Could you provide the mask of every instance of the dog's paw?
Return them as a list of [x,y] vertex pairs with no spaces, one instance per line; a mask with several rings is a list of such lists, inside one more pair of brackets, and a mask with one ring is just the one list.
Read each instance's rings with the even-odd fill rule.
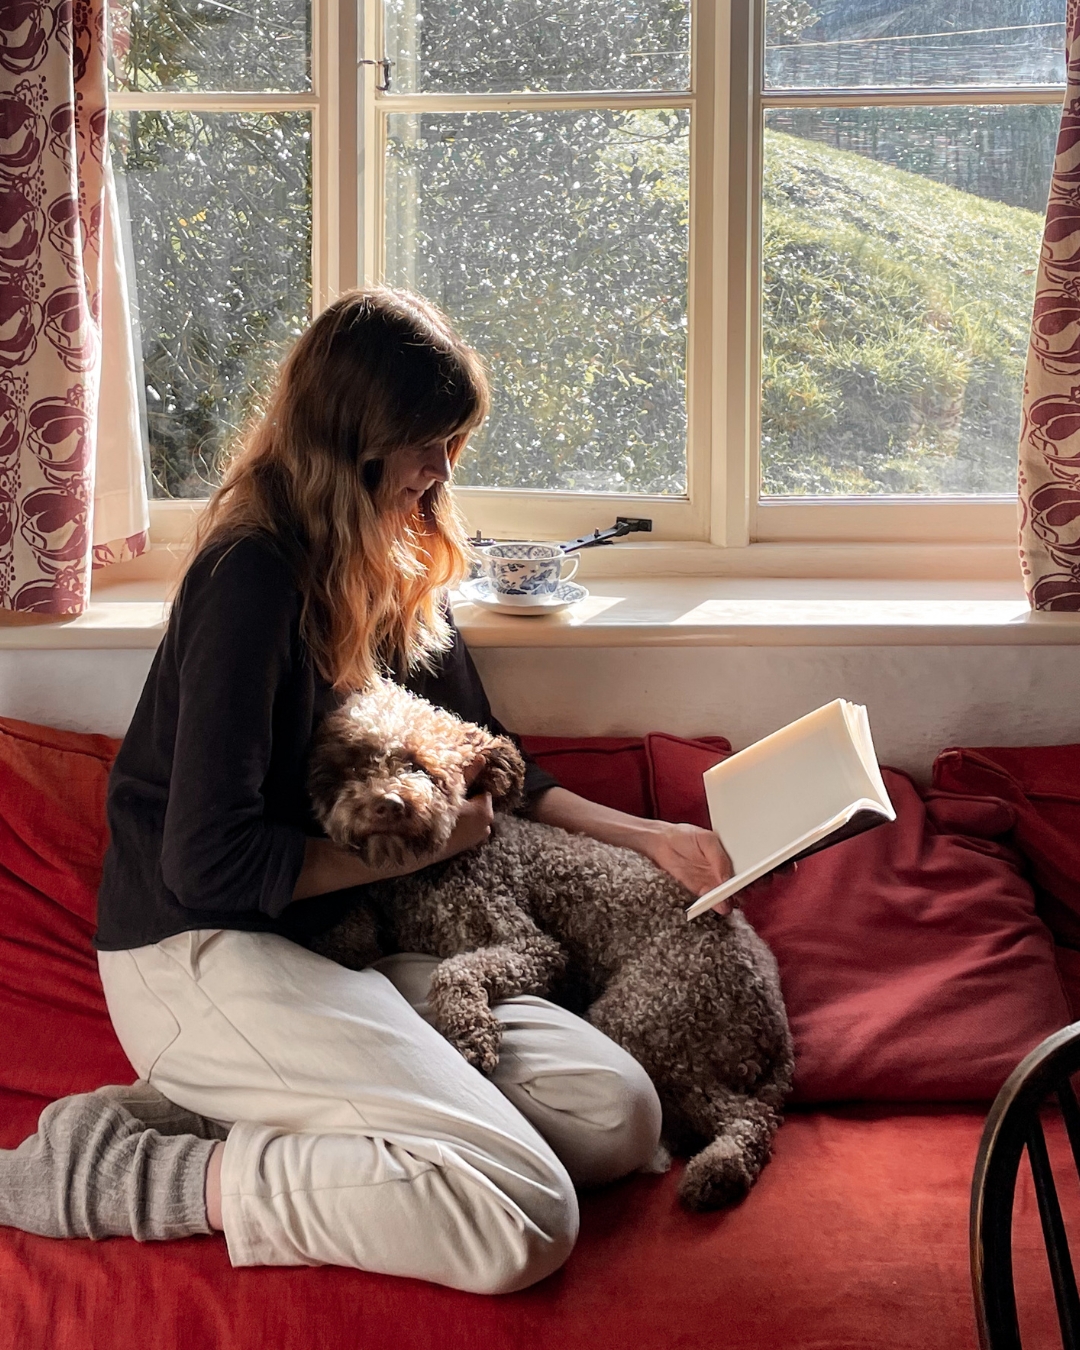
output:
[[524,762],[519,751],[507,737],[499,737],[491,740],[482,753],[483,765],[473,785],[474,791],[484,791],[491,794],[494,808],[510,813],[523,801],[524,771]]
[[688,1162],[679,1185],[680,1198],[689,1208],[700,1211],[712,1210],[738,1201],[748,1193],[756,1177],[748,1165],[742,1151],[734,1140],[721,1137],[705,1147]]
[[434,971],[428,991],[428,1000],[432,1021],[436,1028],[463,1056],[470,1064],[488,1075],[497,1065],[502,1032],[501,1025],[489,1006],[484,986],[474,967],[476,954],[464,954],[444,960]]
[[501,1029],[496,1021],[493,1027],[487,1026],[473,1028],[466,1036],[450,1038],[452,1043],[470,1065],[489,1077],[494,1071],[498,1064],[501,1039]]
[[435,1025],[440,1032],[470,1065],[489,1076],[498,1064],[502,1032],[501,1025],[485,1004],[475,1004],[471,1009],[458,1007],[452,1017],[441,1017],[436,1007]]

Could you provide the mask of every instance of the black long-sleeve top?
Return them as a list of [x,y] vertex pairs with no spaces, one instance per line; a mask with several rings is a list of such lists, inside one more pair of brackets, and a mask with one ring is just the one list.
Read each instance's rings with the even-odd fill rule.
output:
[[[107,805],[110,838],[98,900],[97,948],[116,951],[149,944],[191,929],[222,928],[276,932],[300,941],[335,922],[354,897],[354,890],[293,902],[291,897],[303,862],[306,837],[320,834],[305,788],[307,752],[316,726],[342,699],[318,673],[299,631],[301,600],[291,567],[269,539],[255,534],[208,550],[190,567],[172,607],[169,623],[110,776]],[[500,732],[467,649],[455,628],[453,644],[432,674],[421,671],[404,682],[412,691],[463,718]],[[555,785],[555,779],[529,762],[525,790],[532,797]]]

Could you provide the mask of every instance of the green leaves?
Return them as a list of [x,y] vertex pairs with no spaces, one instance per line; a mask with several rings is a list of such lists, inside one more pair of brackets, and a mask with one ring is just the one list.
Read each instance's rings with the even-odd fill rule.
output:
[[459,483],[516,488],[682,493],[686,483],[685,331],[688,235],[688,116],[679,110],[629,112],[436,114],[391,117],[388,180],[388,269],[391,280],[415,286],[443,306],[489,362],[494,392],[493,414],[458,469]]
[[205,497],[217,481],[217,459],[251,406],[269,370],[307,320],[310,307],[310,128],[308,114],[195,114],[144,112],[112,116],[113,159],[127,200],[135,268],[133,299],[139,321],[146,392],[146,408],[155,496]]
[[1001,204],[830,146],[775,132],[766,132],[763,257],[762,463],[764,492],[783,495],[1012,492],[1024,359],[1042,220],[1033,212]]

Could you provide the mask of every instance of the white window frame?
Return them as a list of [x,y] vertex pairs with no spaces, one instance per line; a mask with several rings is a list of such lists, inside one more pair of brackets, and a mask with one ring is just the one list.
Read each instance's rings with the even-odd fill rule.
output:
[[[1016,496],[829,498],[762,498],[754,491],[750,503],[750,534],[758,543],[825,542],[939,544],[963,547],[987,545],[1005,548],[1011,561],[1016,556],[1017,506]],[[762,89],[764,4],[761,0],[752,66],[754,73],[751,97],[755,152],[760,157],[762,117],[769,108],[903,107],[1055,104],[1061,106],[1066,86],[928,86],[916,89],[862,88],[783,91]],[[760,401],[755,395],[760,383],[761,325],[760,302],[760,222],[757,218],[746,237],[753,254],[751,265],[755,281],[752,291],[754,340],[751,344],[755,397],[750,415],[754,484],[760,482]],[[760,170],[754,180],[753,211],[760,212]]]
[[[393,112],[668,107],[691,111],[687,498],[460,488],[456,495],[471,530],[495,537],[568,538],[624,515],[652,517],[651,564],[676,573],[932,575],[1004,575],[1015,569],[1016,501],[1011,498],[759,498],[760,232],[761,127],[765,108],[795,107],[1060,102],[1065,87],[1016,87],[762,91],[765,0],[695,0],[690,89],[683,93],[607,93],[523,95],[423,95],[380,92],[382,0],[312,0],[312,90],[300,94],[112,93],[112,108],[202,111],[308,111],[312,116],[313,304],[316,311],[351,286],[382,279],[385,121]],[[183,538],[201,503],[155,501],[151,505],[152,537],[165,545]]]

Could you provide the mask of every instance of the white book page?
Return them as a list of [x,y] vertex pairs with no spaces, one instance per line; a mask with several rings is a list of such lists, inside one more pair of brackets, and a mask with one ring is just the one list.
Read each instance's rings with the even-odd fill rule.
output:
[[792,857],[828,837],[862,810],[877,810],[887,819],[896,818],[876,762],[865,709],[838,699],[714,767],[704,777],[711,822],[733,863],[733,879],[699,899],[686,913],[693,918]]

